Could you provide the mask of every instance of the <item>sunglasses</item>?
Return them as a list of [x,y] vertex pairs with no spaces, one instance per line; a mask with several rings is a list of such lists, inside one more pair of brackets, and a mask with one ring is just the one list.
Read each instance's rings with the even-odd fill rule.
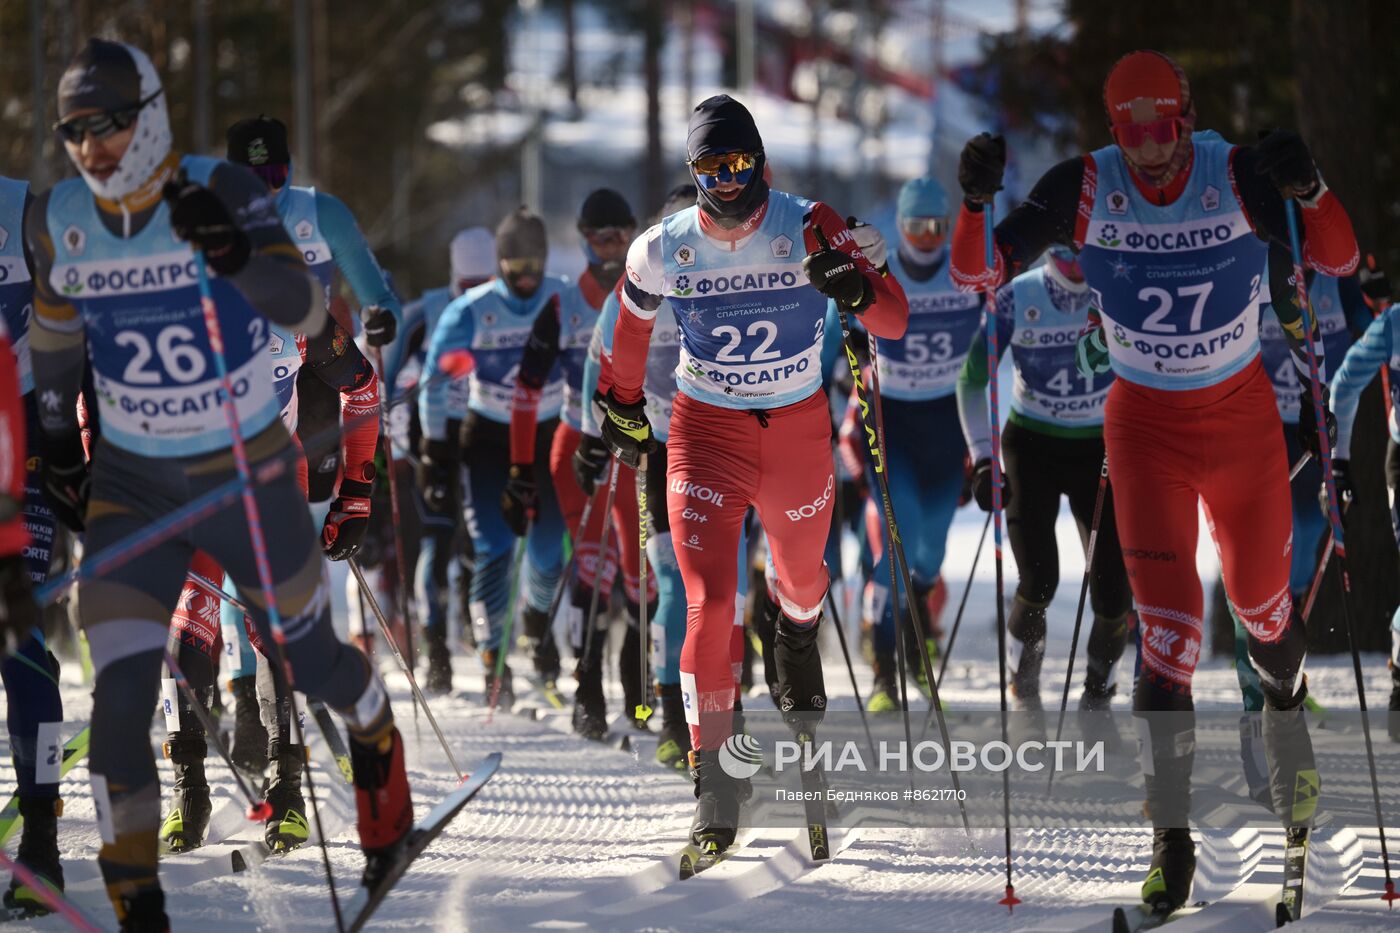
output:
[[90,134],[96,139],[104,139],[129,128],[135,123],[141,110],[155,100],[164,90],[157,91],[149,97],[130,107],[112,111],[105,111],[77,117],[55,123],[52,128],[67,142],[76,145],[81,143],[86,135]]
[[530,257],[532,258],[500,259],[499,264],[505,275],[511,277],[524,275],[538,277],[543,273],[544,263],[542,259]]
[[944,236],[949,232],[951,224],[948,218],[942,217],[933,218],[915,217],[913,218],[906,218],[900,221],[900,228],[903,233],[911,237],[924,236]]
[[627,228],[615,226],[596,228],[582,228],[581,232],[587,241],[603,245],[615,242],[619,243],[626,242],[630,239],[631,228]]
[[738,152],[730,152],[703,156],[693,160],[688,163],[699,176],[718,176],[726,167],[732,175],[736,176],[740,173],[753,169],[756,164],[756,153]]
[[1121,148],[1138,148],[1150,138],[1159,145],[1167,145],[1177,140],[1180,135],[1182,122],[1179,117],[1170,117],[1147,122],[1120,124],[1112,127],[1112,135]]

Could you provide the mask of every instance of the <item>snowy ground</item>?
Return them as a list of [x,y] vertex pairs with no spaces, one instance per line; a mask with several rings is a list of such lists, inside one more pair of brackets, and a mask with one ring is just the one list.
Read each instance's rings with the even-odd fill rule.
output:
[[[511,930],[761,928],[768,930],[849,930],[858,921],[865,929],[1044,930],[1109,929],[1109,907],[1133,900],[1149,859],[1149,840],[1144,832],[1040,830],[1015,833],[1016,887],[1024,902],[1011,917],[995,904],[1003,884],[1001,835],[977,831],[975,851],[956,830],[833,830],[834,858],[815,868],[797,831],[755,829],[739,855],[696,880],[676,881],[674,856],[685,836],[694,801],[687,783],[651,763],[654,742],[642,738],[629,753],[589,744],[569,735],[565,712],[535,718],[504,712],[487,721],[476,662],[459,658],[455,696],[433,700],[434,711],[464,768],[498,748],[505,753],[502,771],[421,859],[377,915],[377,929]],[[236,875],[224,870],[233,849],[256,838],[258,828],[234,819],[226,827],[235,839],[167,860],[162,867],[175,928],[214,930],[333,929],[324,870],[315,845]],[[1270,929],[1281,877],[1282,834],[1240,830],[1202,834],[1195,894],[1212,905],[1172,927],[1181,931]],[[1309,915],[1297,930],[1394,930],[1400,925],[1376,897],[1382,883],[1376,831],[1318,833],[1310,865]],[[977,579],[944,694],[948,705],[995,703],[997,681],[989,547]],[[107,927],[114,924],[94,866],[97,835],[85,766],[67,778],[60,837],[72,900]],[[344,898],[357,882],[360,868],[349,792],[315,740],[316,783],[338,889]],[[388,672],[420,814],[456,782],[425,721],[416,727],[403,676]],[[1064,668],[1081,561],[1065,546],[1064,584],[1056,604],[1047,671]],[[1329,707],[1355,706],[1347,660],[1329,657],[1309,664],[1312,691]],[[1237,706],[1234,672],[1220,662],[1203,662],[1195,692],[1201,708]],[[956,596],[966,576],[982,517],[964,511],[954,529],[948,572]],[[66,713],[74,722],[87,718],[91,697],[67,664]],[[834,647],[827,652],[834,708],[850,708],[849,685]],[[1388,695],[1382,657],[1367,657],[1369,704],[1383,709]],[[221,766],[211,762],[210,778],[220,799],[232,799],[232,785]],[[1395,775],[1384,775],[1383,793],[1397,794]],[[47,917],[32,928],[59,929],[62,921]],[[869,671],[860,660],[862,691],[868,688]]]

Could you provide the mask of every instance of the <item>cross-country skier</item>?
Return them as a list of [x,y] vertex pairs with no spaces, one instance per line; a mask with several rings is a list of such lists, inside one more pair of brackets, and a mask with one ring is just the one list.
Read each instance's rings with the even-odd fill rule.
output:
[[[92,38],[65,71],[58,92],[59,131],[81,178],[62,182],[36,201],[24,234],[35,265],[36,298],[31,347],[51,495],[85,521],[88,557],[121,548],[156,522],[209,491],[237,481],[231,451],[232,438],[195,280],[196,248],[208,264],[240,426],[254,473],[256,498],[286,637],[285,653],[300,690],[337,708],[349,727],[361,842],[368,862],[362,883],[374,885],[404,844],[413,819],[400,739],[383,686],[362,654],[338,642],[332,630],[321,552],[293,469],[261,475],[274,462],[290,467],[296,454],[283,427],[268,354],[269,324],[318,337],[327,323],[324,291],[289,238],[262,182],[241,166],[174,152],[160,80],[146,55],[129,46]],[[264,643],[272,638],[242,504],[237,499],[191,528],[124,556],[121,565],[79,585],[79,606],[95,666],[91,774],[103,842],[98,861],[123,930],[161,930],[169,927],[155,861],[160,790],[147,736],[171,616],[194,551],[206,550],[232,578]],[[89,356],[99,397],[102,428],[89,483],[84,477],[75,403]]]
[[[541,395],[551,378],[562,377],[564,395],[558,423],[548,453],[548,467],[559,508],[578,554],[578,582],[572,602],[581,604],[599,580],[598,541],[609,520],[600,501],[590,515],[589,528],[579,527],[587,496],[573,473],[573,457],[580,448],[584,405],[584,365],[600,309],[622,275],[624,258],[635,233],[636,221],[626,200],[614,190],[600,187],[584,199],[577,222],[588,264],[575,283],[561,291],[560,301],[537,316],[520,360],[511,409],[510,475],[501,506],[517,534],[522,533],[539,500],[534,441]],[[623,545],[624,588],[632,612],[619,665],[627,695],[626,709],[631,711],[642,699],[639,664],[640,637],[637,631],[640,597],[638,542],[633,538],[630,549]],[[526,604],[522,618],[524,632],[532,645],[535,673],[551,694],[561,666],[558,647],[545,611]],[[597,721],[578,731],[599,739]],[[605,588],[610,590],[611,576],[604,574]]]
[[[510,596],[515,534],[525,532],[525,514],[502,509],[508,484],[520,481],[520,471],[511,471],[511,411],[522,354],[538,315],[559,304],[565,281],[543,273],[548,248],[543,220],[522,207],[508,215],[496,229],[497,278],[467,291],[444,309],[430,340],[422,378],[427,382],[417,401],[424,434],[421,452],[427,486],[443,482],[455,462],[465,465],[467,520],[475,552],[469,609],[487,677],[487,696],[497,695],[507,707],[513,696],[510,670],[497,653],[510,650],[503,642],[505,617]],[[553,371],[540,389],[535,433],[537,506],[528,523],[526,568],[518,584],[523,603],[533,612],[546,613],[561,569],[563,521],[545,467],[563,395],[562,379]],[[447,384],[438,374],[460,376],[470,372],[468,414],[459,435],[448,435]]]
[[[29,355],[29,331],[33,309],[31,264],[21,231],[33,200],[26,182],[0,177],[0,227],[8,234],[0,244],[0,349],[0,456],[0,598],[3,602],[4,659],[0,665],[7,701],[7,723],[16,778],[19,810],[23,823],[16,859],[62,891],[64,880],[57,845],[57,819],[61,808],[55,772],[38,779],[38,743],[41,724],[63,721],[57,662],[40,636],[40,616],[30,591],[47,580],[57,520],[42,487],[42,453],[38,444],[37,406]],[[4,895],[5,907],[36,913],[47,911],[31,889],[14,877]]]
[[[1076,368],[1076,340],[1088,321],[1091,296],[1078,262],[1069,246],[1052,245],[1044,265],[1017,276],[997,292],[997,351],[1011,350],[1016,375],[1010,417],[1002,438],[1006,469],[1007,532],[1020,577],[1008,620],[1008,674],[1019,709],[1041,710],[1040,673],[1046,645],[1047,611],[1059,582],[1059,559],[1055,528],[1061,496],[1066,498],[1085,544],[1090,534],[1104,454],[1103,430],[1104,408],[1113,373],[1081,375]],[[1093,712],[1107,709],[1114,692],[1114,668],[1125,646],[1131,597],[1116,529],[1112,491],[1106,490],[1089,584],[1093,621],[1086,644],[1088,658],[1080,707]],[[976,502],[986,512],[992,508],[990,423],[987,401],[988,365],[985,335],[979,332],[962,370],[957,387],[960,417],[974,463],[973,489]]]
[[[434,485],[420,468],[415,482],[424,528],[415,575],[415,597],[427,649],[428,671],[422,687],[428,693],[448,693],[452,686],[451,651],[448,640],[449,566],[464,549],[469,560],[470,541],[459,523],[461,489],[456,469],[448,469]],[[384,356],[385,378],[393,387],[392,394],[400,397],[420,383],[426,350],[444,308],[455,298],[494,276],[495,250],[492,233],[481,226],[461,229],[449,243],[451,285],[430,289],[404,307],[404,325]],[[389,427],[397,458],[406,461],[416,456],[423,434],[416,404],[390,405]],[[449,381],[447,435],[457,436],[467,411],[467,379]],[[470,577],[470,566],[463,566],[463,573]]]
[[[1054,243],[1075,248],[1103,322],[1084,337],[1086,372],[1111,367],[1116,375],[1106,407],[1104,433],[1122,548],[1142,626],[1142,656],[1133,709],[1187,714],[1155,720],[1143,756],[1155,851],[1142,898],[1156,910],[1174,910],[1188,899],[1196,859],[1187,821],[1194,745],[1191,682],[1201,646],[1202,592],[1194,561],[1198,500],[1205,500],[1228,590],[1248,633],[1250,660],[1260,672],[1268,710],[1298,711],[1307,695],[1302,668],[1306,642],[1288,586],[1291,528],[1286,456],[1274,396],[1258,355],[1258,321],[1267,241],[1287,244],[1285,198],[1295,198],[1301,208],[1305,263],[1323,274],[1346,275],[1355,269],[1359,253],[1347,213],[1321,180],[1304,141],[1292,131],[1275,131],[1252,147],[1237,147],[1217,138],[1191,139],[1196,117],[1188,82],[1178,66],[1160,52],[1136,51],[1119,60],[1106,79],[1104,101],[1114,144],[1054,166],[997,228],[995,270],[985,269],[983,208],[1001,187],[1006,146],[985,133],[966,144],[958,171],[965,198],[953,244],[953,277],[966,287],[994,287],[1024,269]],[[1275,810],[1305,824],[1317,798],[1295,797],[1292,778],[1301,775],[1299,794],[1317,784],[1302,714],[1265,716],[1264,738],[1275,773]],[[1315,451],[1317,443],[1310,405],[1303,405],[1299,441]],[[1293,351],[1306,385],[1307,365],[1295,331]]]
[[[897,200],[898,246],[889,257],[889,271],[903,287],[909,301],[909,329],[899,341],[883,341],[878,348],[878,378],[885,431],[896,438],[924,437],[931,442],[886,444],[892,504],[901,521],[904,551],[916,592],[897,607],[888,586],[891,548],[883,547],[866,587],[863,616],[872,630],[875,682],[867,705],[874,711],[898,709],[895,652],[900,644],[907,646],[910,670],[922,676],[922,644],[928,636],[927,602],[941,572],[948,533],[963,485],[965,450],[955,395],[958,374],[980,325],[981,295],[958,290],[949,276],[947,241],[951,228],[951,204],[941,184],[931,175],[906,181]],[[864,454],[870,487],[874,488],[873,464],[866,444]],[[897,616],[911,629],[903,639],[895,632]]]
[[[1339,499],[1350,508],[1357,505],[1351,470],[1351,447],[1361,394],[1374,378],[1378,370],[1386,371],[1390,396],[1387,400],[1388,439],[1385,471],[1392,525],[1396,539],[1400,543],[1400,466],[1400,305],[1390,304],[1368,326],[1360,338],[1347,352],[1333,379],[1331,404],[1337,420],[1337,441],[1333,462],[1333,472]],[[1389,701],[1388,731],[1392,741],[1400,741],[1400,607],[1390,621],[1392,642],[1389,663],[1392,685]],[[1382,274],[1366,275],[1367,294],[1375,300],[1389,303],[1389,283]],[[1360,507],[1368,508],[1372,505],[1363,500]]]
[[682,348],[668,442],[667,510],[687,596],[687,633],[681,659],[682,691],[694,749],[690,757],[698,802],[691,838],[698,846],[721,851],[732,843],[738,819],[739,785],[719,767],[718,751],[732,729],[734,682],[730,651],[739,538],[747,509],[752,504],[766,528],[780,586],[782,612],[775,646],[781,702],[786,712],[820,714],[826,702],[816,638],[828,577],[822,561],[834,484],[830,421],[818,363],[829,297],[878,336],[896,340],[903,334],[909,309],[898,283],[881,275],[858,250],[843,220],[826,205],[769,189],[763,178],[763,141],[746,107],[723,94],[698,104],[688,121],[687,160],[698,189],[698,203],[650,228],[629,250],[622,302],[614,337],[613,384],[608,393],[603,435],[622,462],[634,467],[653,445],[644,393],[650,335],[661,300],[669,300],[681,330]]

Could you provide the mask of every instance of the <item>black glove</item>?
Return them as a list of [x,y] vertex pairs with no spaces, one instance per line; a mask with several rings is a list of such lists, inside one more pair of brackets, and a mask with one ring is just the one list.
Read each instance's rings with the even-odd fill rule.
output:
[[[985,512],[991,512],[993,504],[992,497],[993,488],[992,481],[992,462],[990,458],[983,458],[977,462],[973,469],[972,483],[973,497],[981,509]],[[1003,473],[1002,483],[1001,507],[1005,509],[1010,499],[1010,488]]]
[[594,437],[584,434],[580,439],[580,443],[573,456],[571,465],[574,476],[579,486],[585,494],[591,496],[607,467],[610,457],[610,453],[607,443],[600,437]]
[[458,458],[456,449],[451,441],[426,438],[421,441],[417,480],[425,504],[430,511],[439,514],[446,512],[452,504]]
[[[1350,463],[1348,459],[1333,459],[1331,463],[1333,478],[1337,493],[1339,510],[1344,514],[1355,497],[1355,493],[1350,472]],[[1319,490],[1319,502],[1323,515],[1330,518],[1330,512],[1325,479]]]
[[1384,302],[1389,303],[1391,299],[1391,287],[1385,272],[1378,268],[1363,267],[1358,274],[1358,282],[1363,295],[1372,302]]
[[69,439],[52,441],[46,444],[42,460],[41,476],[44,493],[51,508],[62,523],[74,532],[84,532],[85,518],[90,491],[91,473],[79,438],[75,436]]
[[512,533],[519,537],[524,537],[528,530],[529,524],[537,510],[539,498],[533,464],[512,464],[509,469],[506,485],[501,497],[501,505],[503,516]]
[[634,469],[638,467],[641,455],[651,451],[655,446],[650,424],[645,412],[644,398],[640,398],[634,403],[624,403],[618,400],[610,389],[606,396],[606,415],[602,424],[602,437],[617,458],[624,464]]
[[987,203],[993,200],[996,193],[1001,190],[1006,161],[1006,145],[1003,136],[993,136],[984,132],[974,137],[965,144],[959,159],[958,179],[966,201],[976,203]]
[[243,269],[251,256],[251,243],[246,234],[238,228],[224,202],[211,190],[189,180],[183,171],[172,181],[166,183],[162,193],[170,208],[170,223],[177,237],[188,242],[203,253],[208,266],[221,276],[231,276]]
[[1309,199],[1316,195],[1320,180],[1317,170],[1307,146],[1299,134],[1291,130],[1274,130],[1256,144],[1257,161],[1256,172],[1267,176],[1283,197]]
[[19,554],[0,557],[0,637],[5,655],[10,655],[29,640],[31,631],[40,621],[40,610],[34,599],[26,559]]
[[343,560],[356,554],[364,542],[370,515],[373,483],[342,479],[336,498],[332,502],[323,524],[322,535],[323,550],[328,559],[335,561]]
[[845,252],[823,245],[803,259],[802,266],[810,284],[820,292],[846,310],[860,312],[873,300],[873,289],[860,271],[855,260]]
[[361,319],[367,344],[372,347],[381,347],[390,343],[395,339],[397,328],[397,322],[391,311],[377,305],[370,305],[361,309]]
[[[1318,429],[1310,384],[1305,381],[1300,398],[1300,408],[1297,438],[1303,450],[1319,461],[1321,457],[1319,443]],[[1335,447],[1337,435],[1337,424],[1335,416],[1329,407],[1329,390],[1324,386],[1322,393],[1322,399],[1330,448]]]

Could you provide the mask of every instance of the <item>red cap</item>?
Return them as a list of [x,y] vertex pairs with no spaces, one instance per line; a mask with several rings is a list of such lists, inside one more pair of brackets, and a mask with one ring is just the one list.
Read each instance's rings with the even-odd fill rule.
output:
[[1141,123],[1169,117],[1186,115],[1191,108],[1189,83],[1179,66],[1168,56],[1155,51],[1139,50],[1123,56],[1112,68],[1105,83],[1103,95],[1105,107],[1111,124]]

